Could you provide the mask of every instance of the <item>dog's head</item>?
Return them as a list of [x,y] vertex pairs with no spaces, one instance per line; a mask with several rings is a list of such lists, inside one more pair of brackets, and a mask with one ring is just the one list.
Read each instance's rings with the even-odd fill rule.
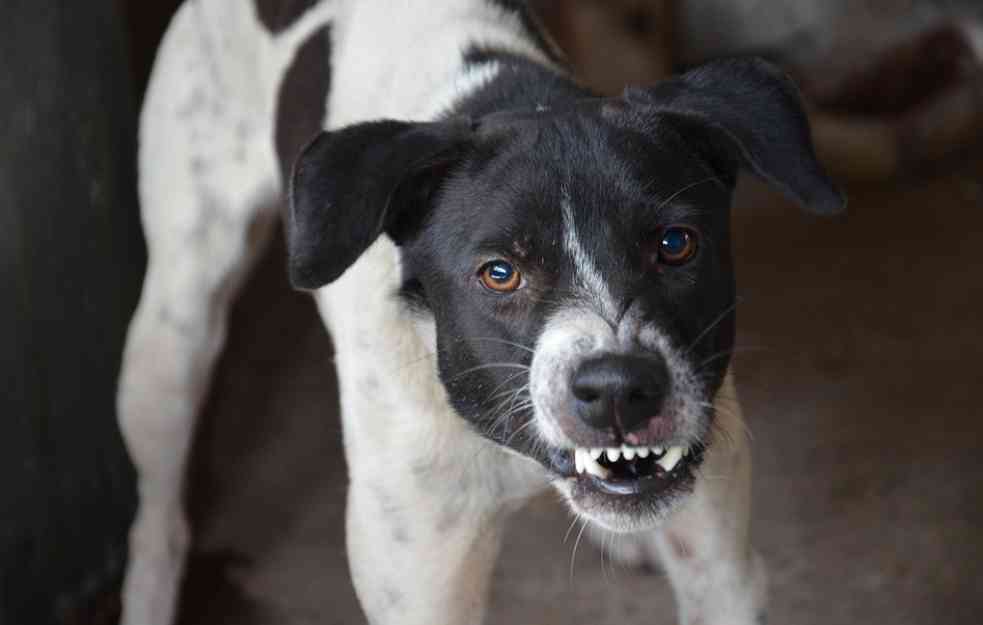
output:
[[291,278],[297,287],[317,288],[339,277],[379,235],[385,233],[402,249],[402,296],[410,312],[433,320],[439,375],[457,412],[491,439],[535,458],[554,473],[575,510],[612,529],[635,529],[659,517],[679,493],[690,489],[714,419],[713,402],[725,376],[734,339],[735,291],[730,249],[729,209],[738,168],[746,167],[816,213],[839,211],[843,201],[817,164],[796,90],[786,78],[761,60],[717,62],[650,89],[628,90],[621,98],[585,100],[547,111],[509,111],[474,120],[457,118],[431,123],[371,122],[321,134],[301,155],[295,168],[288,230]]

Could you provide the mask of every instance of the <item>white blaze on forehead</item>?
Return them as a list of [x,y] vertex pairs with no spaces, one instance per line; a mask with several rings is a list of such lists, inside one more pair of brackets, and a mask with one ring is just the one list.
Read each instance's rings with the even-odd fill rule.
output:
[[561,191],[561,205],[564,236],[563,240],[565,250],[573,262],[575,269],[577,280],[586,293],[600,305],[602,311],[613,320],[617,315],[616,307],[607,286],[607,282],[598,270],[593,257],[584,247],[574,218],[572,200],[568,189],[564,186]]

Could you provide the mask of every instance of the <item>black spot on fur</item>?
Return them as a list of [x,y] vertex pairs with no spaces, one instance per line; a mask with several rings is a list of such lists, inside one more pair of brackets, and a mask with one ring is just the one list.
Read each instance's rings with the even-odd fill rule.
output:
[[257,13],[262,24],[272,33],[278,33],[289,27],[305,12],[317,4],[319,0],[255,0]]
[[396,608],[403,602],[403,593],[395,587],[390,585],[383,586],[382,594],[386,603],[385,607],[386,611]]
[[404,545],[410,542],[409,532],[404,525],[394,525],[392,532],[392,539],[398,544]]
[[300,48],[283,79],[278,96],[275,124],[275,143],[283,179],[288,181],[293,163],[302,147],[321,131],[326,113],[326,100],[330,84],[330,44],[329,29],[325,27],[315,32]]

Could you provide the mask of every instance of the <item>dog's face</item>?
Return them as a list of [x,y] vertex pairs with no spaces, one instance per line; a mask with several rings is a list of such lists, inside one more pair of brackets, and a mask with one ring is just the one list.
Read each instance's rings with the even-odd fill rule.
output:
[[636,518],[634,511],[665,502],[670,494],[687,486],[712,420],[710,405],[723,377],[733,339],[734,286],[729,247],[729,187],[688,145],[670,118],[653,118],[651,134],[618,124],[620,112],[573,111],[511,121],[479,132],[475,148],[437,194],[427,219],[403,244],[404,294],[435,322],[439,372],[457,411],[490,437],[536,458],[567,483],[566,492],[581,513],[610,517],[609,525]]
[[582,102],[544,112],[509,112],[474,121],[457,119],[433,124],[373,123],[323,135],[303,153],[295,174],[290,232],[292,276],[299,286],[316,287],[336,277],[383,231],[402,249],[402,296],[410,312],[433,323],[439,374],[455,410],[483,434],[544,464],[577,512],[615,531],[636,529],[657,520],[692,484],[714,421],[713,403],[726,371],[734,338],[735,289],[730,254],[729,206],[737,167],[745,164],[801,200],[831,209],[840,200],[815,163],[802,115],[784,79],[759,64],[742,66],[768,119],[756,121],[733,111],[749,104],[706,96],[706,77],[698,74],[652,91],[628,93],[624,99]]

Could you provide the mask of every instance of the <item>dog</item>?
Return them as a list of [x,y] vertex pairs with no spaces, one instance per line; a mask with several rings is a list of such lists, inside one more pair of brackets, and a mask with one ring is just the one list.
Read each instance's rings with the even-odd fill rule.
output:
[[599,97],[578,85],[524,3],[511,0],[357,0],[189,0],[178,10],[161,45],[141,116],[139,160],[141,209],[150,260],[141,299],[129,329],[119,384],[120,427],[138,473],[140,506],[132,528],[122,607],[125,625],[171,624],[189,539],[181,492],[194,425],[225,335],[227,308],[278,221],[277,201],[288,193],[285,221],[290,281],[311,292],[335,342],[348,477],[347,543],[354,586],[369,623],[411,625],[480,623],[504,523],[527,499],[552,486],[595,531],[631,534],[628,557],[661,561],[674,588],[682,623],[746,625],[763,622],[766,572],[748,542],[750,459],[730,369],[736,298],[730,247],[729,210],[738,170],[750,170],[811,211],[827,215],[841,210],[844,200],[817,162],[796,88],[778,69],[756,59],[717,61],[648,88],[630,88],[619,97]]

